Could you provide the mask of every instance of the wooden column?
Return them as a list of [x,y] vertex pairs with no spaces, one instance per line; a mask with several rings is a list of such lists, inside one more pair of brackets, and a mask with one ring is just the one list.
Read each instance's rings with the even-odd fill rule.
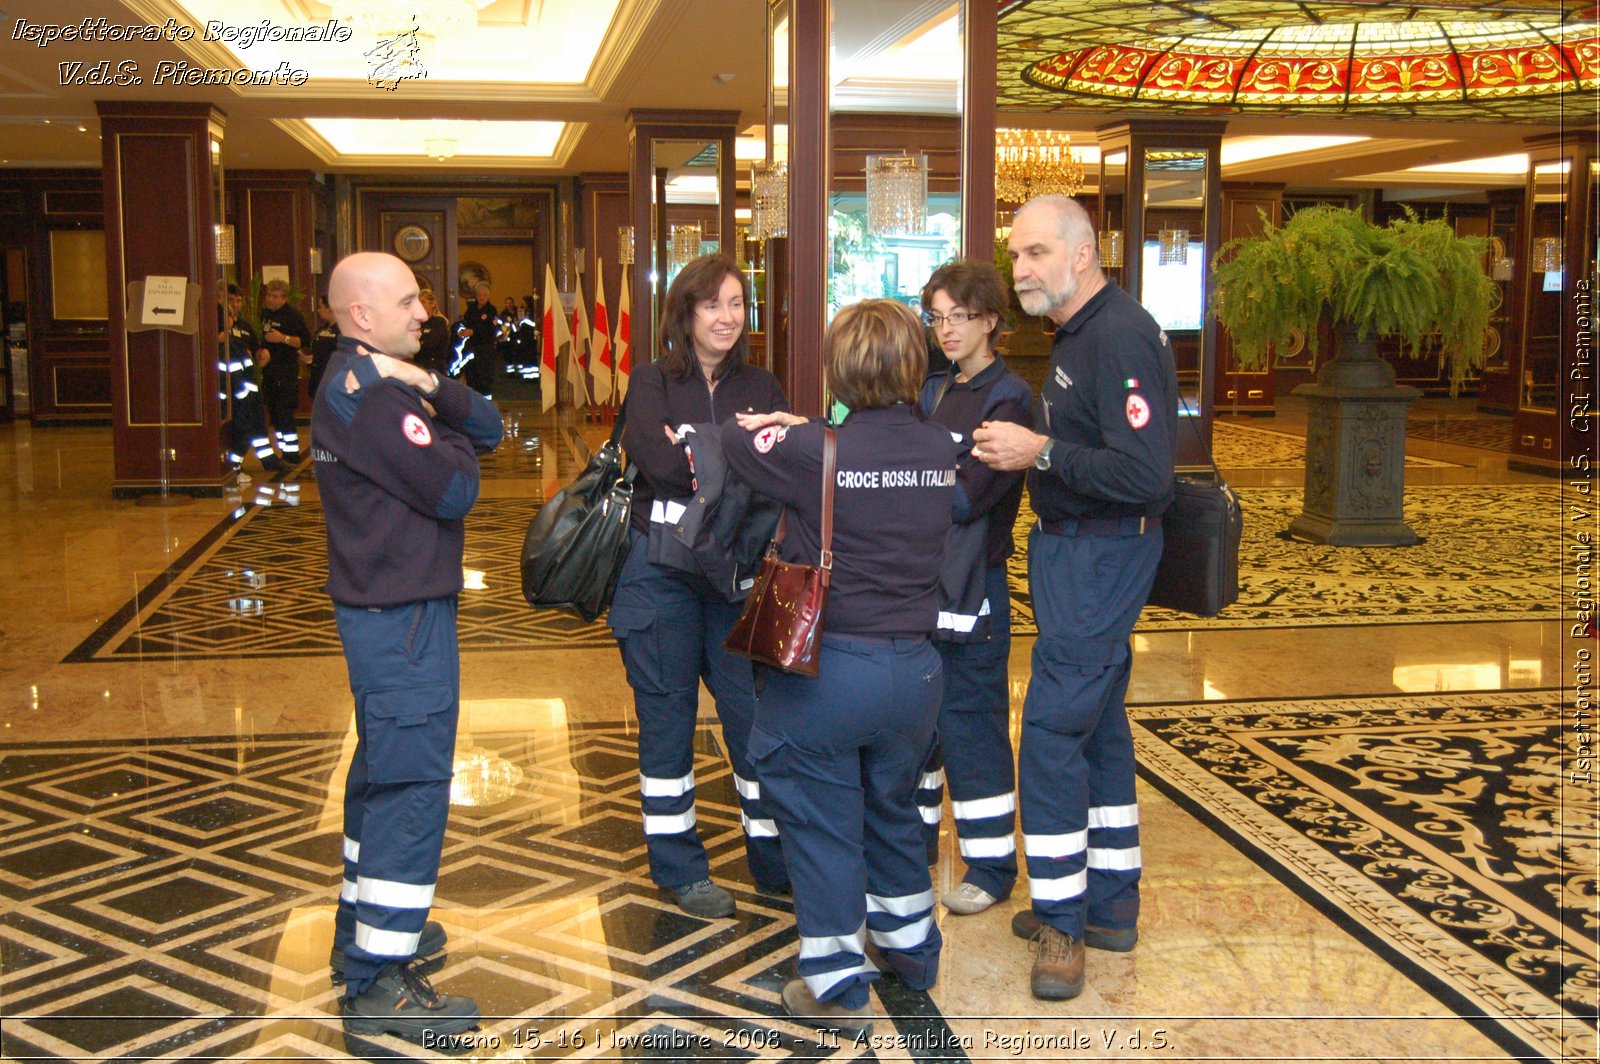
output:
[[781,379],[793,411],[808,416],[823,413],[823,369],[821,355],[827,294],[828,238],[828,194],[832,155],[828,109],[831,0],[792,0],[789,39],[788,133],[789,235],[784,243],[785,315],[788,323],[786,352]]
[[[165,343],[168,474],[172,488],[194,494],[221,494],[223,480],[217,362],[218,267],[215,253],[220,161],[211,148],[221,142],[225,114],[209,104],[95,101],[101,119],[114,446],[113,493],[119,497],[157,491],[163,469],[160,452],[162,409],[160,351]],[[193,335],[154,331],[127,333],[124,308],[126,284],[150,276],[182,276],[201,286],[199,330]]]
[[993,255],[996,204],[995,183],[995,143],[997,92],[997,29],[999,5],[989,0],[962,0],[961,12],[964,50],[961,144],[962,250],[963,256],[989,262]]

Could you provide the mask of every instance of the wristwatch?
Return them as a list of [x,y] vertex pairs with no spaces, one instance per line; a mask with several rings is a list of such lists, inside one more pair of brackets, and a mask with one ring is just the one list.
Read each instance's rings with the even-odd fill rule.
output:
[[1055,442],[1054,438],[1048,438],[1037,454],[1034,463],[1036,469],[1040,471],[1049,471],[1051,467],[1051,455]]
[[421,393],[422,398],[429,400],[436,398],[442,386],[442,382],[436,371],[429,371],[428,374],[432,384],[431,390]]

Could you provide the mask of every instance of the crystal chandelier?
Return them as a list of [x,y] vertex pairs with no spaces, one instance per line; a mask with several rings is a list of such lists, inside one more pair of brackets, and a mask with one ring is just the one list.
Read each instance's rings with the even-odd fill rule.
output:
[[1557,237],[1542,237],[1534,240],[1534,271],[1543,273],[1556,272],[1563,270],[1564,247],[1562,239]]
[[1187,265],[1189,238],[1189,232],[1184,229],[1164,229],[1159,231],[1159,250],[1158,265]]
[[1100,263],[1104,268],[1121,268],[1124,264],[1124,233],[1119,230],[1104,230],[1099,233],[1097,238]]
[[867,230],[874,235],[917,234],[925,231],[927,204],[927,156],[895,155],[868,155],[866,168]]
[[632,265],[635,261],[635,231],[633,225],[618,226],[618,262],[623,265]]
[[670,235],[671,259],[673,264],[680,267],[686,265],[700,254],[701,235],[702,231],[700,225],[688,224],[673,226]]
[[1021,203],[1042,194],[1076,195],[1084,185],[1084,167],[1072,153],[1070,138],[1067,134],[1051,130],[998,129],[996,133],[996,197],[1003,201]]
[[786,236],[788,215],[786,163],[753,163],[751,170],[751,216],[750,237],[762,241]]

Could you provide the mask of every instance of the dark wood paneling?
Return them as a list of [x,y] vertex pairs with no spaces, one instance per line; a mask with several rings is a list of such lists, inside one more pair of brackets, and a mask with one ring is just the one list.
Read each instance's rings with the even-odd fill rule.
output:
[[[212,136],[221,137],[223,114],[209,105],[97,101],[102,130],[103,186],[106,197],[107,265],[110,311],[108,325],[115,462],[113,493],[137,492],[158,484],[163,473],[162,442],[174,453],[165,469],[174,485],[211,492],[221,487],[220,422],[214,327],[209,327],[218,301],[219,274],[213,239],[217,213]],[[125,331],[124,294],[126,281],[151,275],[183,276],[200,285],[201,326],[195,335]]]
[[[1217,357],[1213,361],[1216,376],[1215,393],[1218,411],[1233,413],[1272,414],[1275,408],[1273,365],[1278,353],[1269,351],[1265,362],[1259,369],[1245,370],[1238,363],[1230,333],[1219,326],[1215,331]],[[1221,202],[1223,242],[1258,234],[1263,230],[1263,216],[1274,225],[1282,220],[1282,186],[1224,183]]]
[[[103,229],[101,178],[99,170],[7,170],[0,181],[0,240],[24,251],[26,284],[9,283],[8,290],[26,291],[29,298],[22,302],[22,313],[27,324],[29,416],[39,422],[104,421],[110,418],[110,401],[93,402],[94,396],[109,396],[111,389],[106,322],[89,321],[55,321],[50,314],[54,303],[51,286],[50,233],[60,229]],[[70,383],[65,406],[58,402],[58,366],[67,368]],[[59,213],[62,203],[92,209],[92,213]],[[58,213],[46,214],[46,199],[58,205]],[[11,396],[6,396],[6,407],[11,410]]]
[[100,190],[45,190],[44,199],[44,213],[48,215],[90,215],[98,218],[104,214],[104,196]]

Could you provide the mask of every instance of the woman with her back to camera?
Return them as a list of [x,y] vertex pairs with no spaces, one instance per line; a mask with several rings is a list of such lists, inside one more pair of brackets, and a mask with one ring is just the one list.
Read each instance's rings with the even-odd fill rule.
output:
[[694,750],[699,684],[703,680],[714,698],[740,798],[750,869],[758,889],[771,893],[787,892],[788,882],[776,833],[746,754],[755,701],[752,663],[721,648],[741,610],[701,575],[650,562],[648,530],[652,512],[695,491],[693,471],[683,448],[668,437],[678,425],[723,422],[736,413],[786,411],[789,405],[775,377],[765,369],[747,364],[746,308],[748,293],[741,270],[726,256],[710,255],[691,260],[671,283],[663,305],[658,359],[633,372],[624,410],[623,446],[638,468],[632,511],[632,544],[618,581],[608,621],[618,641],[639,720],[640,786],[650,873],[667,897],[689,914],[703,918],[729,917],[736,911],[732,894],[710,880],[707,855],[696,828]]
[[[823,341],[823,360],[829,390],[851,411],[836,431],[831,581],[815,678],[767,670],[749,746],[765,798],[776,820],[793,887],[799,942],[798,976],[782,989],[783,1008],[802,1022],[855,1035],[871,1030],[869,987],[880,971],[867,956],[869,937],[892,972],[914,990],[935,983],[942,939],[933,917],[934,900],[914,795],[918,773],[932,745],[943,684],[940,657],[930,640],[939,612],[939,577],[955,493],[955,469],[965,441],[925,419],[917,401],[928,363],[923,327],[908,308],[890,300],[869,300],[840,309]],[[742,433],[724,432],[724,448],[732,474],[787,507],[783,559],[816,566],[820,554],[824,425],[785,413],[738,417]]]

